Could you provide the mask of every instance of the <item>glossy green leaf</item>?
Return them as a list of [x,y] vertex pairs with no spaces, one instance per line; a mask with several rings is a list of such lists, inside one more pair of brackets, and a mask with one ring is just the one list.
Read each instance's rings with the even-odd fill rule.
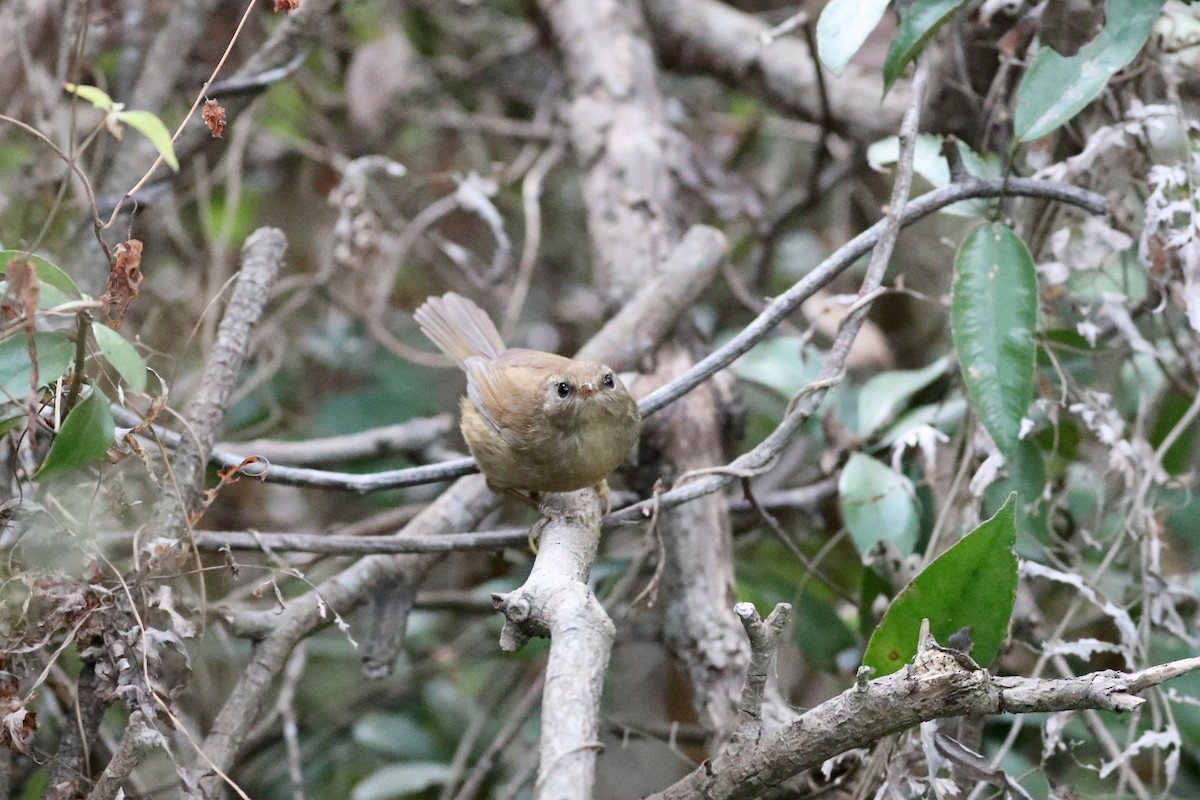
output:
[[80,291],[71,277],[59,267],[39,256],[21,250],[0,250],[0,269],[6,272],[8,263],[14,259],[21,258],[30,260],[34,265],[36,272],[40,281],[76,298],[80,296]]
[[1023,241],[1003,224],[982,225],[969,235],[956,256],[951,315],[953,341],[971,403],[1002,453],[1011,458],[1017,444],[1020,421],[1026,412],[1034,387],[1035,348],[1032,335],[1036,321],[1038,300],[1034,262]]
[[[15,400],[22,401],[29,395],[31,381],[31,365],[27,336],[22,332],[16,332],[0,342],[0,402]],[[56,380],[69,370],[74,354],[74,345],[66,333],[58,332],[39,332],[34,335],[34,344],[37,356],[38,374],[38,386],[43,386]]]
[[859,552],[865,555],[877,542],[885,541],[904,554],[910,553],[917,540],[919,516],[915,490],[908,479],[877,460],[861,453],[853,453],[842,470],[838,485],[840,505],[844,521]]
[[841,75],[846,66],[879,22],[887,8],[890,0],[830,0],[822,11],[816,26],[816,37],[820,59],[826,68],[836,75]]
[[64,84],[65,90],[90,103],[97,108],[107,112],[119,107],[107,93],[97,87],[88,85],[79,85],[69,82]]
[[858,395],[858,436],[865,439],[871,436],[885,424],[893,419],[897,412],[905,407],[913,395],[930,385],[945,373],[949,362],[949,358],[943,357],[922,369],[885,372],[875,376],[864,384]]
[[1013,493],[992,518],[987,520],[932,562],[895,597],[868,643],[862,662],[883,676],[897,671],[916,654],[921,621],[929,618],[931,634],[944,646],[952,635],[968,627],[973,645],[970,655],[980,665],[986,666],[994,660],[1005,637],[1014,602],[1017,582],[1017,559],[1014,551],[1016,532],[1014,516],[1016,497]]
[[170,132],[159,118],[149,111],[120,111],[115,115],[120,121],[131,126],[149,140],[168,165],[175,171],[179,171],[179,164],[174,150]]
[[141,392],[145,390],[147,376],[145,363],[135,347],[114,330],[99,322],[92,322],[92,330],[100,351],[129,387],[136,391]]
[[897,32],[886,57],[884,67],[884,84],[886,93],[908,64],[917,57],[927,42],[958,8],[965,4],[966,0],[915,0],[907,12],[902,14]]
[[53,441],[45,459],[33,476],[34,480],[43,480],[99,460],[113,443],[115,426],[106,396],[94,387],[89,396],[77,404],[67,416]]
[[1018,87],[1014,117],[1014,132],[1019,140],[1028,141],[1045,136],[1072,118],[1100,93],[1114,74],[1132,61],[1145,43],[1164,4],[1164,0],[1105,0],[1105,18],[1109,21],[1096,38],[1070,57],[1064,57],[1046,45],[1042,47]]
[[420,794],[433,787],[443,785],[451,775],[450,765],[436,762],[405,762],[390,764],[380,768],[356,785],[351,796],[353,800],[394,800]]

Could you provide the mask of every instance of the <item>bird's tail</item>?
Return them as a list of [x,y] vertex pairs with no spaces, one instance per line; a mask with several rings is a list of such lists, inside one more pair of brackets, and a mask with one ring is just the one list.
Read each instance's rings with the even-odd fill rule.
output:
[[414,313],[414,317],[424,334],[442,351],[463,367],[468,358],[481,356],[491,359],[498,357],[506,348],[495,325],[485,312],[471,300],[455,293],[448,293],[440,297],[429,297]]

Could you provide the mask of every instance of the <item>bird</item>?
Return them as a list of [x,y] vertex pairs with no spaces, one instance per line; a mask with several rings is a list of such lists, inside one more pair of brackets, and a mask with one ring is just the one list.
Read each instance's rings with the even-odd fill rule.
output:
[[466,395],[461,401],[461,433],[492,491],[513,495],[535,505],[541,493],[568,492],[593,486],[607,498],[607,478],[627,457],[640,434],[641,416],[636,403],[616,372],[599,361],[572,358],[536,350],[507,347],[490,317],[470,299],[452,292],[428,298],[413,314],[424,335],[463,370],[467,377]]

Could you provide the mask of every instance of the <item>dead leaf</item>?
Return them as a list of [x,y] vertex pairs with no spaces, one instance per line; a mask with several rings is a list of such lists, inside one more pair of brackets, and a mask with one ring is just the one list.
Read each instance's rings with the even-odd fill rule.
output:
[[114,253],[114,261],[101,300],[103,309],[108,319],[108,325],[115,329],[123,322],[131,302],[137,297],[143,277],[140,267],[143,245],[140,240],[131,239],[116,246]]

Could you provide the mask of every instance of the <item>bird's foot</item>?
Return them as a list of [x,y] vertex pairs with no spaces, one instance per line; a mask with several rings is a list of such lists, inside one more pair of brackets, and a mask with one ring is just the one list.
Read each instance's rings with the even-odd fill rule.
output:
[[540,536],[545,528],[549,521],[548,517],[543,516],[531,526],[527,539],[530,550],[536,556],[538,553]]

